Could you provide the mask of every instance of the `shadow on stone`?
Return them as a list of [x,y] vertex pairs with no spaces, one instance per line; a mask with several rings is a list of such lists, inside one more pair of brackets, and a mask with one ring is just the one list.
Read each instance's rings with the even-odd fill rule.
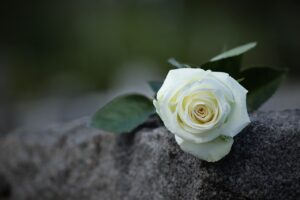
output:
[[9,183],[7,181],[5,177],[1,174],[0,175],[0,199],[6,199],[10,197],[11,195],[11,187]]

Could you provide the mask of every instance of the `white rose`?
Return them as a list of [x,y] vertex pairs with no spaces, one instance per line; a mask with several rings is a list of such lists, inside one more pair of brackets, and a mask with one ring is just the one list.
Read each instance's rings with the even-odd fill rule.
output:
[[241,131],[244,127],[248,125],[250,121],[247,110],[246,103],[246,98],[247,90],[244,88],[235,80],[226,73],[207,71],[197,68],[182,68],[180,69],[170,70],[162,86],[158,92],[157,97],[153,102],[157,112],[166,126],[175,136],[176,142],[180,145],[181,149],[201,159],[211,162],[218,161],[230,152],[233,141],[233,137]]

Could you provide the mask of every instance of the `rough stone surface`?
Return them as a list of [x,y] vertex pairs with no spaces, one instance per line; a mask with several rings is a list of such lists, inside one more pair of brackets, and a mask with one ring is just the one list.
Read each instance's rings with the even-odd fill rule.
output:
[[216,163],[208,163],[197,159],[181,151],[175,142],[173,135],[168,132],[155,117],[151,119],[132,133],[120,136],[116,136],[87,127],[87,118],[80,119],[71,123],[51,127],[42,131],[30,132],[23,130],[10,133],[0,139],[0,199],[70,199],[74,200],[91,199],[117,199],[129,200],[140,199],[146,200],[159,199],[173,200],[183,199],[300,199],[300,110],[288,110],[279,112],[256,112],[251,115],[252,123],[237,136],[231,152],[228,156]]

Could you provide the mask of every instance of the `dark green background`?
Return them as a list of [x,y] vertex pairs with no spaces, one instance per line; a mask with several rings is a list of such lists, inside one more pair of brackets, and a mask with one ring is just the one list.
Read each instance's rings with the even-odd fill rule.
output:
[[[170,57],[174,57],[181,61],[197,64],[203,63],[223,50],[249,42],[254,41],[259,42],[257,48],[246,55],[244,63],[250,65],[268,65],[276,67],[286,67],[290,69],[289,80],[296,84],[300,73],[299,65],[300,39],[300,4],[295,1],[246,1],[231,0],[227,1],[201,0],[113,0],[97,1],[93,0],[35,1],[4,1],[0,3],[1,22],[0,41],[0,130],[8,130],[24,123],[24,118],[29,121],[49,115],[47,100],[39,107],[45,107],[45,110],[39,111],[37,116],[31,120],[35,113],[30,113],[31,102],[59,96],[59,99],[69,99],[89,93],[102,93],[109,92],[116,75],[122,73],[132,64],[145,70],[145,78],[148,71],[154,71],[163,77],[169,68],[166,60]],[[56,117],[54,121],[60,121],[91,113],[90,109],[84,112],[79,111],[75,114],[70,114],[66,117]],[[86,101],[80,101],[68,110],[75,110],[79,107],[85,107]],[[131,75],[133,80],[137,76],[134,70]]]

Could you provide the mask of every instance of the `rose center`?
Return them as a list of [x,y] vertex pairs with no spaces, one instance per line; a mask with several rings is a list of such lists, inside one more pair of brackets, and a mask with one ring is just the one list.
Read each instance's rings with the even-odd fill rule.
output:
[[197,115],[203,118],[207,116],[207,108],[203,106],[198,106],[198,108],[196,108],[196,111]]
[[205,105],[197,105],[194,109],[193,114],[193,118],[200,123],[206,123],[208,122],[213,118],[214,114],[210,108],[209,108]]

